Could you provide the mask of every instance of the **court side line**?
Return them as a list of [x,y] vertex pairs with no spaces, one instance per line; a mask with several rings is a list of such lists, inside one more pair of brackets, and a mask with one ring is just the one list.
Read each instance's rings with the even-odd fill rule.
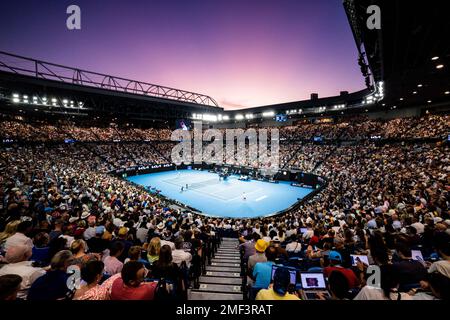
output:
[[266,198],[267,198],[267,195],[265,195],[256,199],[254,200],[257,202]]

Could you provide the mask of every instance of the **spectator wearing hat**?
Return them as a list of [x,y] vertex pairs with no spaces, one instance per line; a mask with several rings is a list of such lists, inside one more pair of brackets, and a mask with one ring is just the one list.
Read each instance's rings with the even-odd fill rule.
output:
[[253,285],[255,279],[253,276],[253,270],[256,264],[260,262],[267,262],[267,257],[266,259],[265,251],[268,247],[268,243],[264,240],[262,239],[258,239],[255,244],[255,249],[256,253],[254,255],[250,256],[248,261],[247,268],[247,272],[248,278],[247,282],[249,285]]
[[121,254],[118,258],[121,262],[124,262],[127,257],[128,252],[130,248],[133,244],[131,241],[127,240],[128,230],[128,228],[126,227],[121,227],[118,232],[118,238],[119,239],[115,240],[122,243],[124,248]]
[[275,246],[270,246],[265,249],[265,254],[267,261],[265,262],[259,262],[255,264],[253,271],[253,277],[255,280],[253,287],[258,288],[268,288],[271,280],[272,271],[272,267],[275,263],[276,255],[277,254]]
[[158,237],[162,238],[163,232],[165,227],[164,222],[160,222],[156,227],[156,229],[154,233],[155,236],[160,236]]
[[277,268],[274,275],[273,284],[270,285],[268,289],[263,289],[259,291],[256,297],[256,300],[300,300],[297,295],[288,293],[288,288],[290,284],[290,275],[289,271],[285,268]]
[[51,265],[51,269],[44,275],[38,278],[31,286],[28,295],[27,300],[60,300],[68,297],[71,292],[67,285],[68,275],[66,271],[68,266],[71,264],[72,254],[69,250],[64,250],[59,252],[52,258]]
[[329,277],[332,272],[335,271],[341,272],[346,278],[348,282],[349,288],[357,288],[359,285],[359,281],[354,272],[350,269],[344,268],[342,265],[342,257],[340,253],[336,251],[330,251],[328,256],[330,264],[330,266],[324,268],[323,272],[325,276],[325,277]]
[[121,241],[116,241],[111,244],[109,255],[109,256],[105,257],[104,262],[105,266],[104,271],[110,275],[114,275],[121,272],[121,271],[123,267],[123,262],[122,262],[117,258],[122,255],[122,253],[124,250],[124,245]]
[[153,300],[155,295],[157,284],[156,282],[144,282],[147,272],[142,263],[135,261],[131,261],[125,264],[121,272],[121,277],[116,279],[112,284],[111,293],[111,300]]
[[21,286],[17,296],[22,299],[26,299],[29,289],[34,282],[40,277],[45,274],[45,270],[41,268],[35,267],[32,266],[32,261],[28,261],[32,254],[32,250],[28,245],[20,245],[10,246],[7,251],[5,258],[8,263],[1,268],[0,269],[0,275],[15,274],[21,276],[22,278]]
[[16,300],[21,287],[22,277],[16,274],[8,274],[0,276],[0,301],[3,301]]

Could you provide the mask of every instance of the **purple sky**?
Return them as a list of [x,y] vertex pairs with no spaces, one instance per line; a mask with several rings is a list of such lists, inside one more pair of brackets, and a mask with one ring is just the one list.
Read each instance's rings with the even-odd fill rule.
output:
[[[214,98],[223,107],[229,109],[256,106],[307,99],[312,92],[318,92],[320,97],[338,95],[340,90],[356,91],[365,87],[357,62],[357,52],[341,0],[243,0],[237,1],[209,0],[109,1],[61,0],[42,0],[26,1],[0,1],[0,50],[6,51],[47,61],[206,94]],[[66,28],[66,8],[71,4],[79,5],[82,13],[81,30],[71,31]]]

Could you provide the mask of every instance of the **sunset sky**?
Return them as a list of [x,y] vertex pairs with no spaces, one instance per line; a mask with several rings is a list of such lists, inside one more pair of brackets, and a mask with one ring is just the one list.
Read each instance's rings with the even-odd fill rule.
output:
[[[197,92],[209,95],[226,109],[250,107],[308,99],[311,92],[318,92],[320,97],[338,95],[341,90],[354,91],[362,89],[365,85],[357,63],[357,51],[341,0],[248,0],[233,1],[211,0],[106,1],[84,0],[42,0],[26,1],[0,1],[0,50],[65,65]],[[81,30],[70,31],[66,27],[66,9],[72,3],[81,7]]]

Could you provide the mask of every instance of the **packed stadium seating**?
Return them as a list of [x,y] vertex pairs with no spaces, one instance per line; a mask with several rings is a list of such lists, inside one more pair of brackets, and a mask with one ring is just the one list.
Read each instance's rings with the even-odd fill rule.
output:
[[[15,282],[18,297],[31,300],[46,299],[106,300],[111,299],[209,299],[220,296],[225,299],[264,299],[268,286],[254,286],[267,276],[255,262],[288,266],[300,272],[321,271],[329,278],[329,292],[334,299],[442,299],[449,299],[450,275],[449,146],[445,141],[449,131],[449,116],[431,115],[419,118],[401,118],[390,120],[344,119],[332,124],[310,124],[280,128],[280,158],[282,167],[315,173],[327,179],[327,184],[320,192],[297,208],[278,216],[253,219],[231,219],[208,217],[177,208],[171,200],[149,193],[143,188],[112,175],[110,171],[127,167],[171,162],[170,128],[133,128],[125,126],[78,125],[67,121],[50,123],[3,116],[0,125],[0,135],[4,142],[0,149],[0,260],[0,286],[6,293]],[[390,280],[378,287],[367,284],[366,264],[350,260],[353,254],[366,256],[370,265],[379,265],[382,275]],[[82,286],[76,290],[61,286],[67,279],[67,260],[81,268]],[[343,274],[348,281],[343,293],[336,272]],[[228,272],[227,283],[210,283],[212,276],[217,280]],[[139,280],[139,271],[145,266],[149,271],[147,278]],[[325,140],[322,144],[311,141],[313,136],[322,136]],[[117,278],[129,289],[123,290],[117,286]],[[12,274],[21,276],[22,282],[14,281]],[[410,250],[421,251],[417,260]],[[382,140],[372,141],[370,136],[380,136]],[[67,139],[75,139],[77,143],[63,143]],[[146,285],[133,286],[137,281]]]

